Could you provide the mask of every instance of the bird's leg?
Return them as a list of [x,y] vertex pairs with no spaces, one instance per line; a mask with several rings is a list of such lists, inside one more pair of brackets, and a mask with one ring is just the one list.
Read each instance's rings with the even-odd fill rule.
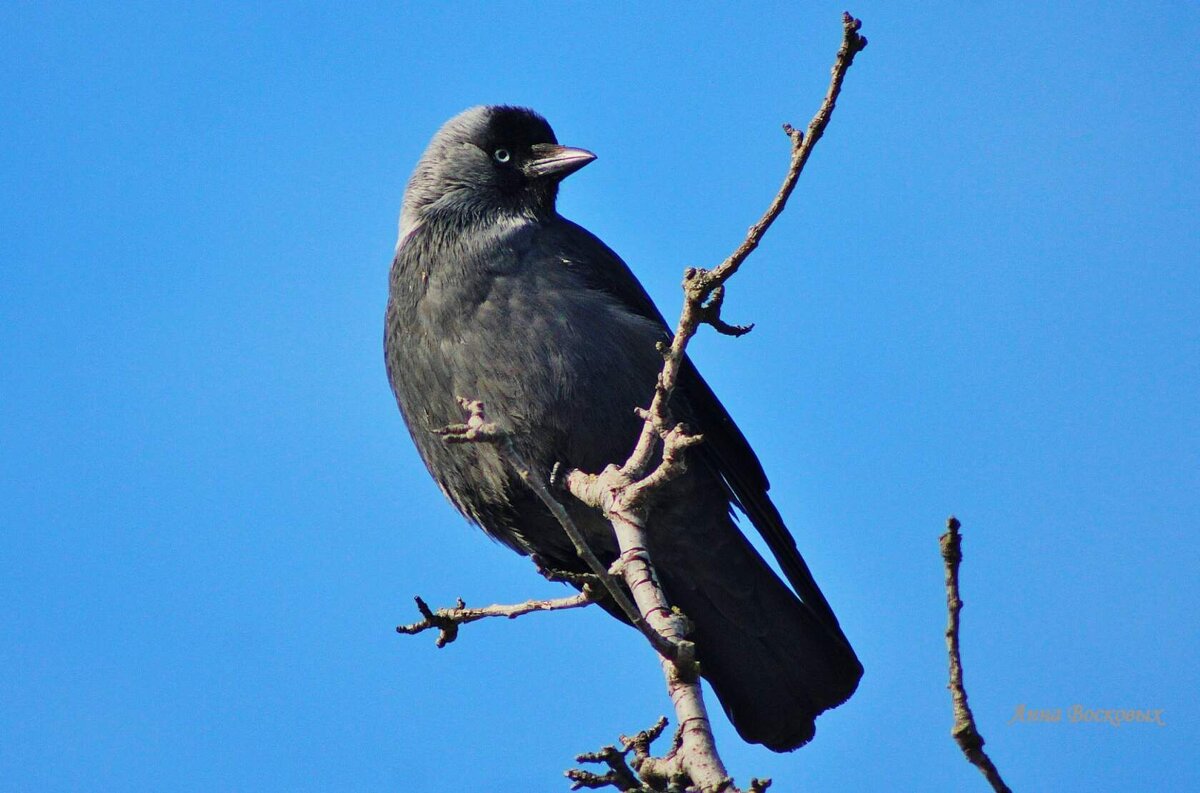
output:
[[433,433],[443,438],[447,443],[456,444],[477,442],[488,443],[498,443],[508,438],[507,433],[495,424],[485,419],[483,402],[458,397],[457,400],[462,408],[469,413],[466,423],[457,423],[433,429]]
[[538,573],[549,581],[561,583],[566,583],[581,587],[590,584],[600,589],[598,594],[603,597],[603,582],[595,574],[575,572],[557,568],[550,567],[540,555],[534,554],[530,557],[533,562]]
[[434,431],[451,443],[483,442],[495,444],[508,463],[522,480],[539,498],[559,522],[575,547],[577,553],[603,584],[609,595],[632,624],[641,631],[660,655],[670,659],[682,658],[694,660],[694,647],[691,643],[665,636],[653,627],[622,587],[590,549],[582,532],[546,485],[546,477],[538,475],[515,447],[509,434],[486,419],[483,402],[458,397],[459,404],[470,413],[467,422]]

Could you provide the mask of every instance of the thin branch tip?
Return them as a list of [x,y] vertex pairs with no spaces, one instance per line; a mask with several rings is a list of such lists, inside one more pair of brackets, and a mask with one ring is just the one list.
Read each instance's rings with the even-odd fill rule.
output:
[[1011,793],[992,760],[983,750],[985,742],[977,727],[974,715],[969,706],[964,684],[959,637],[960,627],[960,613],[963,604],[959,589],[959,568],[962,561],[960,523],[953,515],[947,519],[947,530],[940,538],[939,542],[945,566],[945,582],[947,597],[948,621],[945,633],[949,660],[949,680],[948,687],[951,692],[954,720],[951,735],[968,761],[979,769],[996,793]]

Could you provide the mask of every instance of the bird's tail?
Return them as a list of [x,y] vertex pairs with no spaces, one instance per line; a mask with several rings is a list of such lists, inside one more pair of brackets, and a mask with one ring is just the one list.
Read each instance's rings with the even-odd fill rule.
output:
[[[650,530],[650,552],[668,599],[695,624],[692,636],[697,645],[702,675],[709,681],[728,716],[744,740],[765,745],[775,751],[790,751],[808,742],[815,733],[815,716],[846,701],[855,690],[864,669],[838,626],[804,603],[784,584],[740,532],[729,515],[705,510],[688,515],[709,525],[699,532],[694,522],[686,532]],[[668,520],[666,525],[677,526],[683,521]]]

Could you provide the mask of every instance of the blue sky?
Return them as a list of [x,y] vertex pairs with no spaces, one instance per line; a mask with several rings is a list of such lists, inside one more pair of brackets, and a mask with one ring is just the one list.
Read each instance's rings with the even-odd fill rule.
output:
[[[787,162],[781,122],[807,123],[826,86],[843,6],[771,4],[749,11],[709,6],[217,4],[7,4],[0,8],[2,286],[0,300],[0,779],[16,791],[562,790],[572,756],[647,725],[668,708],[655,662],[638,636],[595,609],[471,627],[447,650],[391,630],[414,617],[410,596],[476,604],[563,593],[457,517],[420,466],[386,385],[381,354],[381,316],[403,185],[429,137],[445,118],[474,103],[526,103],[548,116],[563,142],[597,151],[600,159],[566,182],[559,207],[625,256],[668,316],[677,316],[682,268],[719,262],[771,198]],[[951,742],[943,637],[945,606],[937,538],[950,512],[964,521],[964,656],[969,693],[993,757],[1015,789],[1180,790],[1196,787],[1200,445],[1199,245],[1200,13],[1194,4],[864,4],[854,6],[872,43],[850,72],[841,104],[786,213],[730,287],[728,319],[758,324],[743,340],[701,336],[692,354],[764,459],[777,501],[867,669],[859,694],[819,722],[816,741],[788,756],[741,744],[721,717],[715,725],[726,762],[738,777],[774,776],[779,790],[983,790],[983,781]],[[1163,708],[1165,725],[1007,724],[1016,708]]]

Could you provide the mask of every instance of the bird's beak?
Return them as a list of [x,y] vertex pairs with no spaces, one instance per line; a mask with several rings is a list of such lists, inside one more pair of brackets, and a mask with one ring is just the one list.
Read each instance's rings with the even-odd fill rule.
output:
[[541,178],[552,177],[560,180],[580,169],[595,159],[596,155],[584,149],[567,147],[554,144],[534,144],[532,148],[533,157],[525,163],[525,172],[533,178]]

